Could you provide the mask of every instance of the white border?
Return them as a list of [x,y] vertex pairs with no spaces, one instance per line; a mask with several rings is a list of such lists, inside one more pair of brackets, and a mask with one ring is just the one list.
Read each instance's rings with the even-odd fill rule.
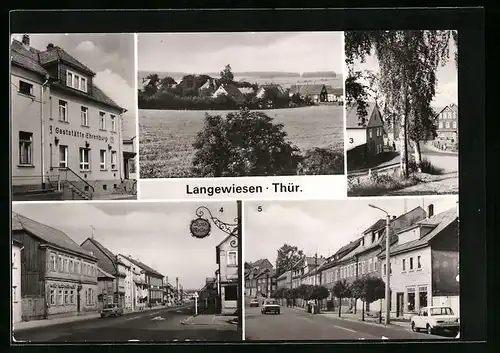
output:
[[345,31],[342,32],[342,37],[341,41],[342,45],[342,59],[343,91],[343,134],[344,142],[343,140],[344,158],[344,165],[345,187],[345,198],[348,198],[348,183],[347,160],[347,149],[348,141],[347,136],[346,117],[347,113],[346,96],[346,89],[345,82],[348,75],[348,69],[345,60]]
[[241,285],[241,293],[242,297],[241,304],[241,317],[242,321],[241,323],[242,337],[242,341],[245,341],[245,332],[246,324],[245,326],[246,321],[245,316],[245,266],[244,268],[245,260],[245,238],[244,234],[245,234],[244,228],[245,208],[245,202],[241,200],[241,219],[239,220],[241,225],[241,232],[239,241],[241,245],[239,250],[242,252],[241,257],[241,277],[240,281]]
[[134,98],[135,102],[136,132],[136,156],[135,160],[136,164],[136,178],[137,200],[140,200],[140,148],[139,125],[139,120],[138,97],[138,47],[137,45],[138,41],[137,33],[133,33],[134,47],[134,71],[135,93]]

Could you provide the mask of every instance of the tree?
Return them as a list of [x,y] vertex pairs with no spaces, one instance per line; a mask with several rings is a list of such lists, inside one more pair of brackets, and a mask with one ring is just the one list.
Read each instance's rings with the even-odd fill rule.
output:
[[262,112],[242,110],[234,113],[228,113],[225,118],[219,115],[206,114],[203,129],[199,132],[193,145],[195,152],[192,171],[195,176],[204,177],[226,177],[259,176],[296,175],[300,163],[302,159],[299,148],[284,140],[287,134],[283,130],[283,125],[274,123],[272,118]]
[[303,167],[302,174],[309,175],[323,175],[344,174],[344,152],[338,152],[332,149],[315,147],[306,151],[303,161],[302,166]]
[[[359,59],[362,63],[373,51],[377,57],[380,70],[379,87],[384,99],[387,110],[400,118],[401,162],[401,169],[404,176],[408,177],[408,142],[413,130],[413,137],[418,138],[428,135],[429,108],[435,93],[436,83],[436,72],[439,65],[444,65],[449,57],[449,43],[452,36],[452,31],[433,31],[413,30],[409,31],[365,31],[345,32],[345,47],[346,63],[348,67],[348,76],[346,80],[346,97],[348,102],[354,100],[361,104],[367,97],[366,87],[358,82],[359,74],[354,71],[354,60]],[[421,158],[419,141],[413,141],[416,161],[420,165]]]
[[365,303],[371,303],[377,300],[385,298],[385,287],[386,285],[384,281],[379,277],[369,275],[364,277],[364,284],[363,299]]
[[325,299],[327,299],[329,295],[329,292],[327,288],[326,287],[317,285],[313,287],[313,290],[311,295],[311,299],[313,299],[318,302],[318,304]]
[[293,246],[285,243],[284,245],[280,247],[277,251],[276,268],[276,275],[279,276],[287,271],[292,270],[295,265],[304,257],[303,251],[297,248],[297,246]]
[[231,67],[229,64],[227,64],[224,69],[224,70],[220,72],[220,77],[222,82],[225,83],[229,83],[233,82],[234,78]]
[[145,78],[150,80],[149,84],[144,87],[144,92],[146,96],[151,96],[157,93],[160,80],[158,74],[154,73],[155,74],[150,74]]
[[165,90],[171,88],[172,86],[177,84],[177,82],[171,77],[168,76],[161,79],[160,84],[162,90]]
[[365,284],[364,277],[360,277],[353,281],[350,288],[352,297],[356,300],[355,302],[355,306],[357,300],[360,299],[363,301],[362,314],[362,319],[364,322],[364,311],[365,307],[363,299],[364,299],[365,295]]
[[333,295],[339,299],[339,317],[341,317],[341,307],[342,299],[344,298],[348,298],[351,296],[350,285],[346,280],[347,279],[341,279],[343,280],[338,280],[334,285],[332,289]]

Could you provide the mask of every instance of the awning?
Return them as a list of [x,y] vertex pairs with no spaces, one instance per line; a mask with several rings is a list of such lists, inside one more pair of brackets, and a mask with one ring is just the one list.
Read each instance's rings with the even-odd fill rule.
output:
[[131,159],[135,157],[137,153],[136,152],[124,151],[123,152],[123,157],[126,159]]

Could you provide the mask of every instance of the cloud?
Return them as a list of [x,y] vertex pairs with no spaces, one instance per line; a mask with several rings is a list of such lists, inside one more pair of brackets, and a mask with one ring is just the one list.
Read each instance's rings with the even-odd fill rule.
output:
[[99,50],[95,44],[91,41],[85,40],[87,41],[83,41],[76,46],[75,51],[80,52],[88,52],[99,51]]
[[135,109],[134,104],[135,101],[134,96],[134,88],[129,85],[125,79],[118,74],[114,72],[109,69],[104,70],[96,73],[96,75],[94,79],[94,83],[100,88],[115,101],[115,102],[124,107],[128,110],[131,111]]

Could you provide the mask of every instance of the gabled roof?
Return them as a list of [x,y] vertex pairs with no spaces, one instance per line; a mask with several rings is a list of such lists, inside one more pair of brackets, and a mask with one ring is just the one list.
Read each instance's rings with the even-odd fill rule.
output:
[[230,84],[223,84],[222,87],[228,94],[229,96],[234,97],[240,97],[242,96],[242,92],[234,85]]
[[145,264],[138,260],[133,259],[129,257],[122,255],[120,256],[122,256],[128,260],[133,263],[137,266],[141,268],[146,272],[158,276],[164,277],[162,274]]
[[98,273],[97,277],[100,278],[108,278],[113,279],[116,277],[101,269],[103,268],[98,267]]
[[260,259],[250,264],[253,267],[259,267],[266,263],[267,262],[269,262],[271,265],[272,268],[272,264],[268,259],[264,258],[262,259]]
[[46,243],[63,249],[68,250],[91,259],[96,260],[98,259],[89,252],[81,247],[68,236],[68,235],[61,231],[52,227],[38,222],[14,212],[12,214],[12,224],[20,224],[23,230],[39,238]]
[[386,226],[386,219],[380,219],[378,220],[364,231],[361,233],[365,234],[369,233],[369,232],[378,230],[385,226]]
[[370,118],[376,106],[376,102],[367,102],[366,110],[367,114],[365,117],[365,125],[361,124],[360,121],[357,110],[359,104],[355,103],[348,107],[346,114],[346,128],[352,128],[352,129],[356,128],[363,129],[367,127]]
[[458,114],[458,107],[455,103],[451,103],[451,104],[443,108],[438,111],[437,116],[442,112],[447,109],[449,109]]
[[39,62],[38,55],[38,51],[34,49],[28,50],[24,47],[22,43],[14,39],[11,44],[11,63],[41,75],[47,75],[48,71],[44,68],[43,68]]
[[261,90],[270,91],[274,90],[278,92],[277,93],[284,95],[286,94],[286,90],[283,86],[276,84],[264,84],[259,87],[259,91]]
[[299,94],[304,96],[313,95],[317,95],[321,94],[324,85],[327,90],[327,93],[329,88],[332,89],[332,87],[331,86],[327,86],[323,84],[306,84],[304,85],[292,85],[290,89],[290,93],[294,94],[299,93]]
[[89,68],[74,57],[58,46],[53,46],[53,49],[48,49],[44,51],[40,51],[39,56],[40,63],[43,65],[52,63],[61,60],[72,66],[89,74],[93,76],[96,74]]
[[[116,256],[108,249],[99,242],[96,240],[92,238],[87,238],[83,243],[82,241],[82,245],[87,241],[91,242],[94,246],[104,254],[111,262],[115,264],[117,261]],[[107,269],[108,271],[111,269]]]
[[[452,208],[448,210],[435,215],[427,219],[415,223],[420,226],[426,226],[434,228],[430,232],[421,238],[420,239],[401,244],[396,243],[390,247],[390,254],[399,253],[411,250],[413,249],[427,244],[434,238],[442,231],[455,221],[457,220],[457,213],[456,208]],[[378,256],[385,257],[385,253],[382,253]],[[398,234],[403,232],[406,230],[402,230]]]

